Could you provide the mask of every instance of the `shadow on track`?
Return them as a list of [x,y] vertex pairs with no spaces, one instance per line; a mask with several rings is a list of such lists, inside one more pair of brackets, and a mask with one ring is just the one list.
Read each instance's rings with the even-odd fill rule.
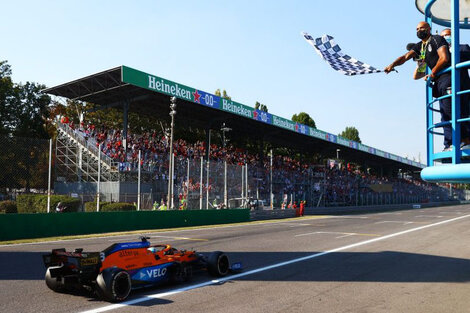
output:
[[[470,281],[470,259],[391,251],[383,251],[381,252],[338,252],[307,260],[246,276],[235,279],[237,280],[260,281],[330,281],[363,282],[464,282]],[[0,281],[13,280],[43,280],[46,269],[43,264],[42,255],[48,252],[0,252]],[[315,254],[318,252],[226,252],[232,262],[242,261],[245,272],[251,270]],[[207,280],[208,275],[203,274],[194,276],[192,283]]]

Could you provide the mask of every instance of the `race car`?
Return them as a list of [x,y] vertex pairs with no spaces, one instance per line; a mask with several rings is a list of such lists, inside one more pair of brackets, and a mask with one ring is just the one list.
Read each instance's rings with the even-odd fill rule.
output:
[[179,250],[167,244],[151,245],[147,237],[141,237],[141,241],[135,242],[116,243],[100,252],[83,252],[83,249],[77,249],[73,252],[68,252],[64,249],[53,249],[50,254],[43,255],[43,260],[46,267],[45,282],[50,289],[56,292],[64,292],[84,288],[92,291],[105,300],[112,302],[117,302],[125,300],[133,289],[152,286],[170,282],[184,282],[190,279],[194,271],[201,270],[206,270],[212,275],[218,277],[226,276],[230,271],[241,271],[241,263],[230,264],[227,255],[220,251],[212,252],[208,257],[195,251]]

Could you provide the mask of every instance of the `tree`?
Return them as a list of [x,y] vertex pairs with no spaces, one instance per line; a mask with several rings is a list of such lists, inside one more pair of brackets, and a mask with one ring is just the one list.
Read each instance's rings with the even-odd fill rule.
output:
[[359,131],[354,127],[346,127],[344,131],[338,135],[340,136],[347,139],[361,143],[361,140],[359,136]]
[[16,136],[40,138],[49,138],[46,129],[47,118],[49,117],[49,106],[51,103],[51,98],[47,95],[40,92],[45,88],[45,86],[37,83],[26,82],[24,85],[20,84],[16,85],[17,93],[16,101],[10,103],[15,105],[13,118],[10,119],[14,126],[13,133]]
[[7,63],[7,61],[0,61],[0,120],[2,121],[0,124],[0,134],[6,134],[10,133],[10,127],[11,129],[10,121],[10,117],[12,113],[10,109],[10,103],[14,97],[14,88],[13,83],[11,79],[11,67]]
[[17,136],[40,138],[49,138],[46,129],[46,123],[49,116],[49,107],[51,103],[50,97],[40,92],[46,87],[40,84],[28,82],[24,84],[16,84],[11,81],[11,68],[6,61],[0,61],[0,118],[2,122],[0,128],[0,134],[5,134]]
[[292,121],[309,126],[309,127],[316,128],[316,125],[314,121],[309,115],[310,114],[303,112],[298,113],[300,114],[294,114],[292,117]]

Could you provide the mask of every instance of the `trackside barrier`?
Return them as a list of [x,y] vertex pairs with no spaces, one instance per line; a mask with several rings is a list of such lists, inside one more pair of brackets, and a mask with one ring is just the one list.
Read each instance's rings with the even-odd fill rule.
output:
[[227,210],[198,210],[174,211],[106,212],[55,213],[19,214],[0,214],[0,241],[22,239],[38,238],[58,236],[79,235],[122,231],[145,230],[208,225],[247,222],[250,218],[249,209],[229,209]]

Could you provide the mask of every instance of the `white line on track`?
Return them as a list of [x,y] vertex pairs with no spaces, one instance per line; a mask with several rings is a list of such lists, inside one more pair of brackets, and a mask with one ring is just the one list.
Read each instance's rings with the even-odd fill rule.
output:
[[404,225],[416,223],[418,222],[404,221],[378,221],[380,222],[375,222],[375,224],[389,223],[393,223],[406,224]]
[[328,218],[332,218],[349,219],[367,219],[370,217],[366,216],[331,216]]
[[312,259],[333,253],[373,243],[428,228],[437,226],[470,217],[470,214],[422,226],[372,239],[341,247],[314,254],[307,256],[278,263],[268,266],[252,270],[242,273],[218,279],[219,280],[212,280],[197,284],[161,293],[157,293],[117,304],[114,304],[94,309],[80,312],[83,313],[99,313],[117,309],[138,303],[161,298],[191,290],[215,284],[217,284],[269,270],[275,269],[287,265]]
[[373,234],[355,233],[356,232],[350,233],[352,232],[333,232],[319,231],[315,231],[317,232],[312,232],[308,233],[295,235],[294,237],[298,237],[311,235],[320,234],[325,234],[342,235],[338,237],[335,238],[341,238],[351,236],[379,236],[381,235]]
[[438,215],[418,215],[414,217],[420,217],[435,218],[441,218],[444,216]]
[[[150,238],[158,238],[171,239],[176,241],[179,240],[200,241],[208,241],[208,239],[191,238],[185,237],[166,236],[152,235],[151,234]],[[107,241],[111,242],[119,242],[123,240],[121,239],[112,239]]]

